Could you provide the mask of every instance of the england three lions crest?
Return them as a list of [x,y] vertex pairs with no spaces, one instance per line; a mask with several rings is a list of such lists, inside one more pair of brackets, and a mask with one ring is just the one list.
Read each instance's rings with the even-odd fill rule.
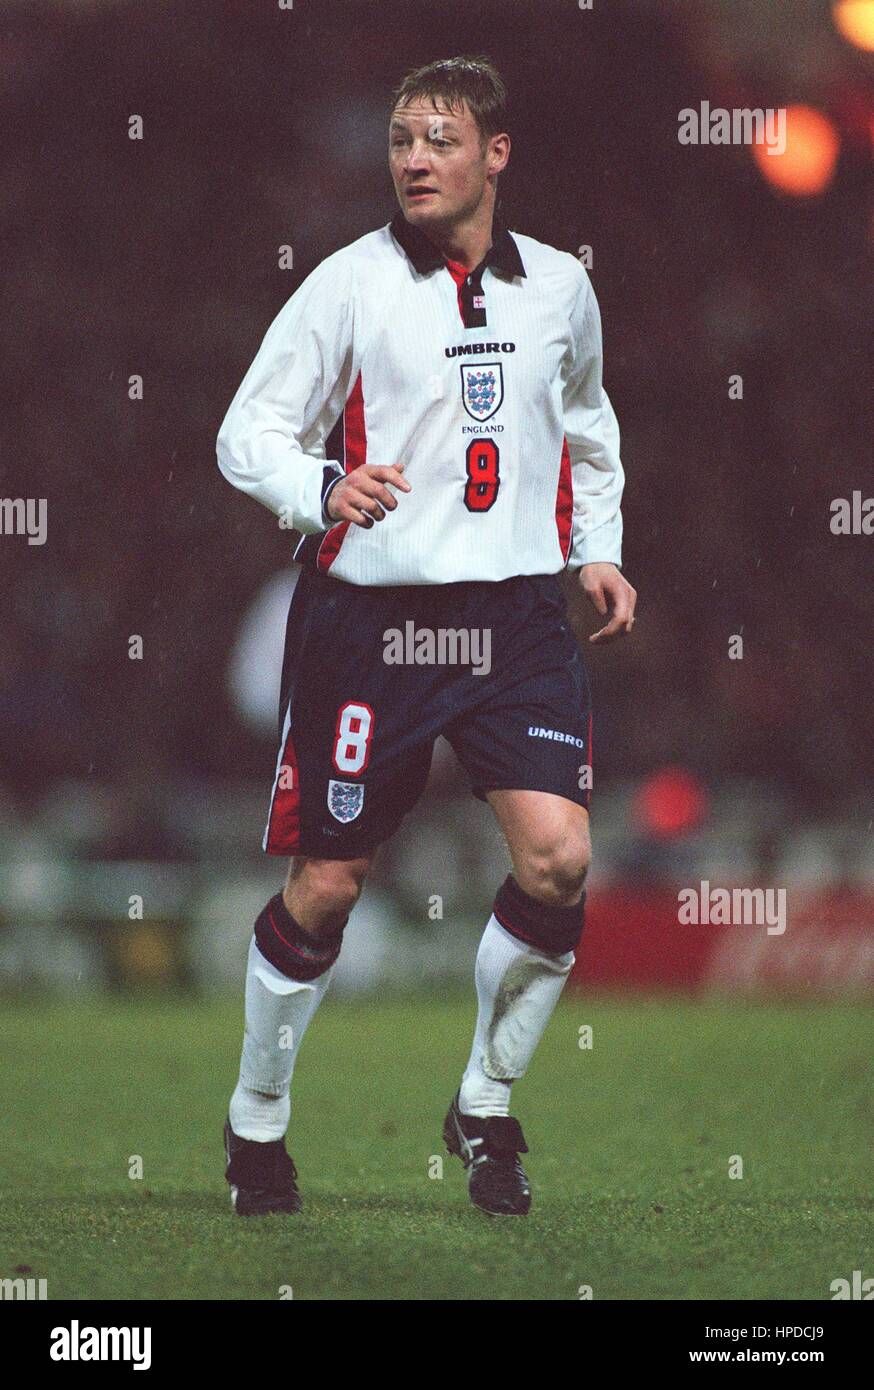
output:
[[332,779],[328,784],[328,807],[333,817],[343,823],[348,823],[357,818],[363,808],[364,794],[365,789],[363,785],[340,782]]
[[504,391],[503,384],[502,364],[498,363],[461,366],[463,404],[467,412],[474,420],[483,421],[495,414],[502,404]]

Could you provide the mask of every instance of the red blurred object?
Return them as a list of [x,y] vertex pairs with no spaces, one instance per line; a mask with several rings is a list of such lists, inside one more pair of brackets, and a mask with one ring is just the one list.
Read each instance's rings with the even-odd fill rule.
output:
[[754,143],[751,148],[756,164],[768,183],[790,196],[809,197],[822,193],[831,182],[840,146],[840,138],[833,124],[825,114],[814,108],[801,104],[786,107],[786,136],[785,149],[777,154],[761,143]]
[[633,812],[641,828],[648,834],[665,839],[686,834],[700,826],[708,809],[707,792],[703,785],[693,774],[682,768],[668,768],[655,773],[643,782],[634,800]]
[[741,997],[874,1000],[874,891],[854,888],[788,889],[788,924],[784,935],[770,935],[763,925],[682,925],[678,920],[678,890],[662,887],[647,889],[620,883],[590,894],[586,906],[586,926],[571,975],[572,986],[591,992],[710,993]]
[[669,991],[694,992],[701,988],[714,947],[714,939],[719,928],[679,927],[677,916],[677,893],[665,888],[642,889],[633,884],[620,884],[587,896],[586,925],[571,976],[574,986],[595,991]]

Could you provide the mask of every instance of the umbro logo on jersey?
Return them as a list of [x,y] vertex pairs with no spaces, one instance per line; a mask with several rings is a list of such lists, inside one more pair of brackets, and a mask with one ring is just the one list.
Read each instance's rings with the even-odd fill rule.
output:
[[501,352],[508,353],[515,352],[516,348],[515,342],[480,342],[463,344],[444,349],[445,354],[447,358],[473,354],[489,354]]
[[573,735],[537,726],[529,726],[527,736],[545,738],[564,743],[568,743],[579,748],[586,748],[586,741]]

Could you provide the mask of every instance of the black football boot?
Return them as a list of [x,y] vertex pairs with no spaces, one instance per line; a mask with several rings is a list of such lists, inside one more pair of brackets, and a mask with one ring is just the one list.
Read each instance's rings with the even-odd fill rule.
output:
[[469,1171],[468,1189],[471,1202],[491,1215],[523,1215],[528,1213],[531,1203],[531,1188],[518,1155],[529,1151],[518,1119],[507,1116],[495,1116],[482,1119],[461,1114],[457,1093],[451,1104],[443,1125],[443,1137],[449,1153],[458,1156]]
[[297,1185],[297,1172],[293,1161],[286,1151],[284,1140],[257,1142],[244,1139],[234,1133],[228,1119],[224,1128],[224,1143],[227,1162],[225,1177],[230,1186],[232,1207],[240,1215],[261,1215],[273,1213],[298,1213],[302,1207],[302,1201]]

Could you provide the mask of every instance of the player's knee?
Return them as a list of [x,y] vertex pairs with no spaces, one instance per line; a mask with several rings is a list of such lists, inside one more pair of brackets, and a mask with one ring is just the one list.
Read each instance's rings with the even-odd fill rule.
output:
[[588,835],[576,837],[534,849],[526,856],[525,867],[526,890],[533,897],[555,905],[572,905],[578,901],[583,890],[591,858],[591,851]]
[[302,899],[308,911],[300,914],[304,921],[302,925],[314,935],[319,935],[323,923],[330,931],[338,920],[345,920],[357,902],[363,888],[369,863],[368,859],[341,861],[307,859],[293,861],[283,894],[285,904],[291,912]]

